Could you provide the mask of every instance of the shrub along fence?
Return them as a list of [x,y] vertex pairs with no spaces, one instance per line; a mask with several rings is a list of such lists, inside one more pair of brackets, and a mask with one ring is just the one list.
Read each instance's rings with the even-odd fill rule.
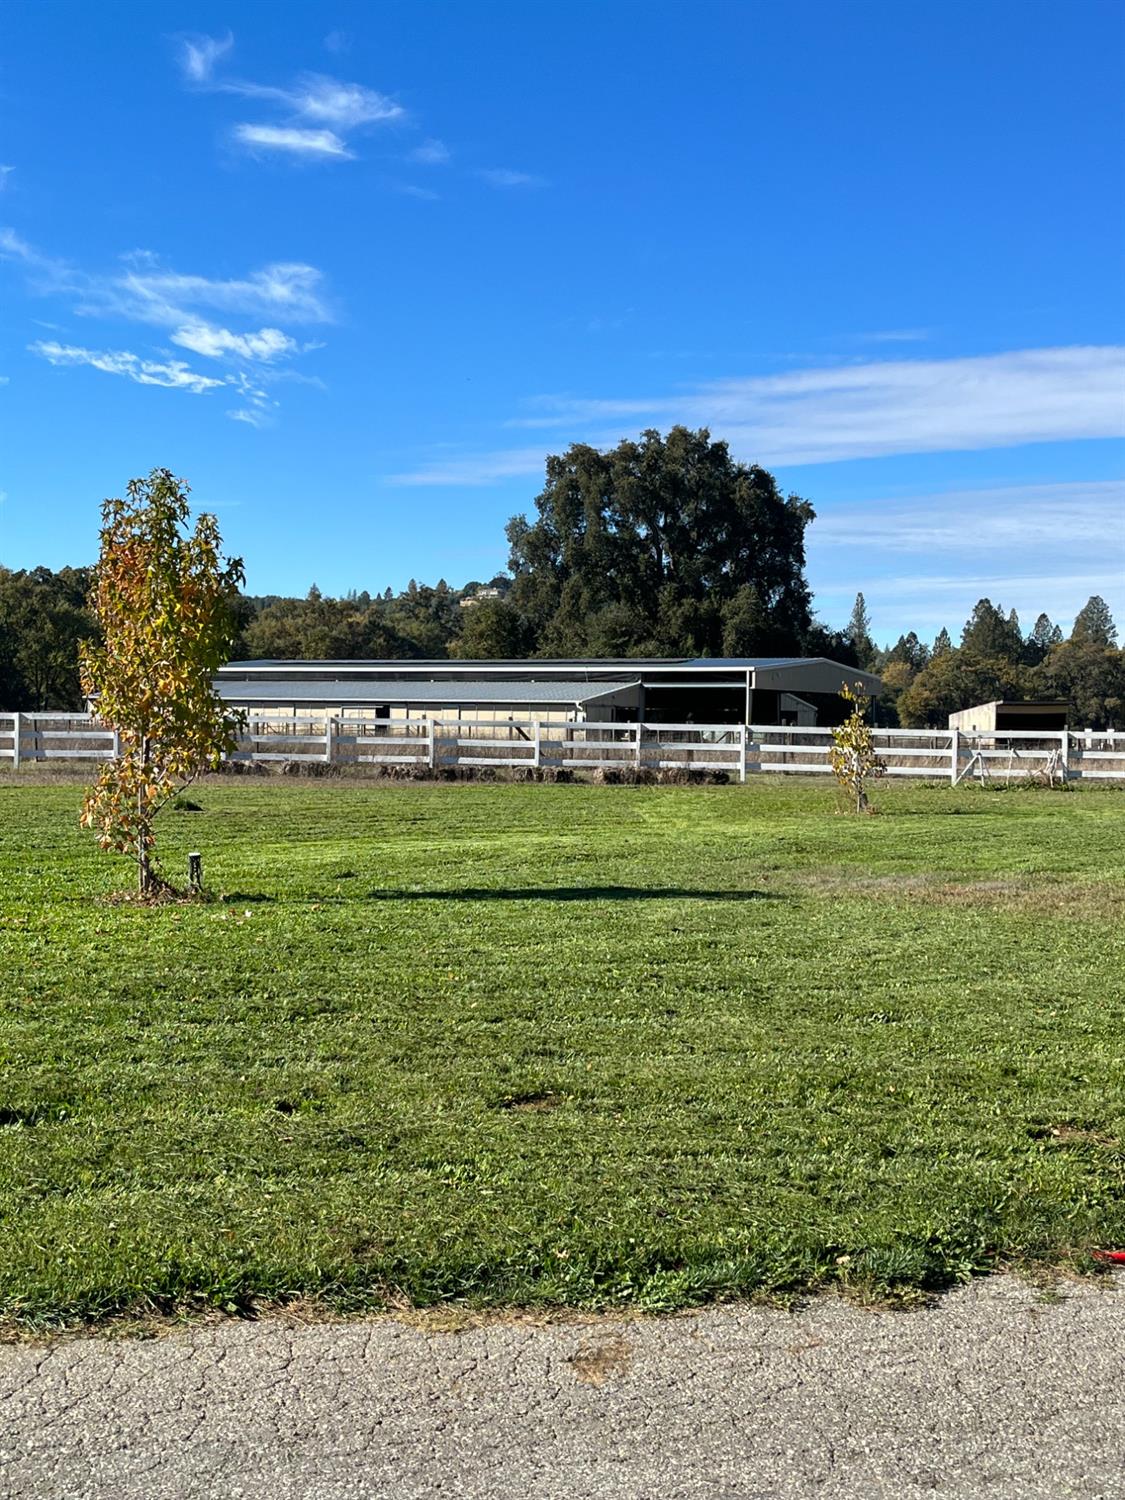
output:
[[[438,773],[462,768],[613,773],[723,773],[740,781],[759,774],[830,775],[831,729],[789,726],[601,723],[562,723],[552,721],[340,718],[315,716],[250,718],[232,761],[299,766],[317,764],[365,766],[403,773]],[[1125,731],[1057,731],[874,730],[876,748],[889,776],[958,782],[969,780],[1006,783],[1030,778],[1044,781],[1125,780]],[[0,713],[0,763],[18,767],[56,761],[105,760],[116,754],[116,734],[87,715]]]

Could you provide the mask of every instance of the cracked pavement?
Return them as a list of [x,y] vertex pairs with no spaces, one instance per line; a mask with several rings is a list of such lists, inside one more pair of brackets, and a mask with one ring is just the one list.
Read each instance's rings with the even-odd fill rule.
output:
[[301,1324],[279,1318],[186,1327],[149,1340],[83,1338],[0,1348],[0,1493],[9,1500],[237,1497],[241,1500],[351,1500],[355,1497],[489,1496],[489,1500],[679,1500],[774,1500],[829,1495],[835,1500],[953,1500],[1119,1500],[1125,1493],[1125,1274],[1096,1285],[1064,1283],[1048,1295],[1003,1277],[979,1281],[915,1312],[870,1311],[821,1297],[793,1313],[745,1306],[712,1308],[668,1318],[493,1322],[458,1333],[428,1331],[389,1317],[357,1323]]

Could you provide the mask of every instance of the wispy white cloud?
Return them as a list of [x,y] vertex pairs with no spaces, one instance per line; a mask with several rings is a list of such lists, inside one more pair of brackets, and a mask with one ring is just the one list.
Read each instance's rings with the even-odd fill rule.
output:
[[44,358],[53,365],[86,365],[103,372],[123,376],[140,384],[184,390],[194,394],[201,394],[227,384],[224,380],[207,376],[192,370],[183,361],[155,362],[126,351],[99,351],[72,345],[64,345],[54,341],[38,341],[29,346],[30,350]]
[[186,78],[193,83],[202,84],[210,81],[216,63],[232,50],[234,37],[229,33],[223,38],[204,36],[190,36],[181,39],[181,68]]
[[297,118],[327,125],[346,131],[368,124],[402,121],[406,115],[404,108],[389,97],[359,84],[343,82],[323,74],[305,74],[290,88],[233,80],[217,85],[219,91],[278,104]]
[[[298,341],[280,325],[330,322],[332,313],[324,297],[320,272],[305,263],[277,262],[238,278],[222,279],[177,272],[146,252],[132,252],[115,271],[92,273],[43,254],[9,229],[0,229],[0,257],[23,266],[31,293],[68,299],[72,311],[83,318],[135,323],[166,330],[170,342],[227,368],[211,376],[169,356],[166,346],[146,353],[89,347],[83,343],[52,339],[28,345],[32,352],[56,366],[83,365],[145,385],[162,386],[201,394],[224,387],[241,397],[241,410],[259,412],[255,425],[263,425],[278,405],[267,389],[281,381],[321,382],[284,367],[286,362],[322,345]],[[236,316],[271,320],[266,326],[227,327],[227,319]],[[61,332],[57,323],[41,325]],[[208,314],[223,314],[221,324]]]
[[324,158],[353,159],[353,154],[335,132],[327,129],[313,129],[240,123],[234,127],[233,138],[247,148],[255,150],[277,151],[311,159]]
[[671,396],[594,400],[544,398],[539,413],[510,424],[523,427],[579,427],[607,421],[683,421],[708,426],[732,443],[741,456],[764,463],[804,464],[892,454],[1002,447],[1032,442],[1120,436],[1125,432],[1125,348],[1118,346],[1074,346],[951,359],[874,362],[717,381]]
[[444,486],[472,487],[486,485],[501,479],[541,474],[545,465],[545,449],[541,446],[464,455],[460,457],[443,459],[426,464],[416,470],[387,476],[389,483],[407,487]]
[[924,342],[931,338],[932,330],[922,327],[894,329],[870,332],[859,335],[860,341],[864,342],[889,344],[902,343]]
[[226,414],[230,419],[250,426],[257,429],[269,426],[273,423],[269,413],[258,407],[248,407],[228,410]]
[[64,263],[46,256],[34,248],[15,231],[4,226],[0,230],[0,259],[20,262],[34,270],[61,273],[64,269]]
[[242,335],[203,321],[183,327],[170,335],[173,343],[209,358],[220,358],[230,355],[249,361],[268,363],[296,352],[299,347],[294,339],[275,328],[265,328]]
[[0,164],[0,191],[4,191],[7,187],[9,178],[16,168],[13,165]]
[[302,262],[274,262],[241,278],[214,278],[174,271],[148,252],[136,252],[124,258],[121,270],[90,272],[39,251],[9,228],[0,228],[0,258],[24,265],[32,292],[39,296],[59,295],[74,298],[74,310],[83,316],[110,317],[174,328],[203,321],[192,314],[199,308],[300,323],[325,323],[333,318],[323,292],[323,276],[317,268]]
[[809,576],[821,611],[840,624],[846,618],[858,587],[863,589],[881,638],[898,634],[904,619],[913,627],[958,629],[978,598],[986,596],[1018,610],[1026,627],[1042,609],[1064,624],[1092,592],[1125,605],[1125,544],[1114,544],[1125,509],[1125,479],[1027,484],[1009,484],[879,499],[834,500],[820,507],[807,539]]
[[[550,434],[563,430],[568,438],[607,447],[641,426],[682,424],[707,427],[744,460],[773,465],[805,465],[900,454],[998,448],[1041,442],[1125,436],[1125,347],[1078,346],[944,360],[888,361],[721,380],[670,395],[606,399],[538,398],[536,414],[509,421],[509,426]],[[442,460],[397,477],[396,482],[423,485],[484,484],[497,477],[539,472],[544,448],[523,447]]]
[[544,179],[531,173],[504,168],[483,168],[477,170],[475,175],[490,186],[499,189],[509,189],[525,187],[535,187],[544,185]]
[[390,185],[395,192],[423,201],[435,202],[440,200],[441,195],[433,190],[409,183],[393,182]]
[[439,139],[428,139],[411,150],[408,154],[409,159],[422,164],[437,165],[448,163],[452,157],[449,148]]
[[[884,499],[834,503],[820,513],[809,535],[818,547],[880,552],[974,556],[1044,552],[1058,556],[1079,550],[1089,557],[1106,555],[1106,538],[1113,535],[1125,514],[1125,479],[992,486]],[[1117,550],[1125,563],[1124,541]]]
[[250,152],[271,151],[306,160],[351,159],[355,156],[345,138],[348,133],[370,125],[402,122],[407,113],[398,102],[368,87],[320,73],[305,73],[289,86],[263,84],[252,80],[215,76],[216,63],[232,48],[233,38],[228,34],[227,38],[189,37],[182,40],[181,66],[186,79],[195,88],[277,106],[283,117],[276,122],[250,121],[235,125],[231,139]]
[[154,257],[135,257],[132,264],[120,274],[92,278],[82,312],[111,312],[132,320],[173,327],[195,322],[188,314],[194,308],[204,308],[253,317],[263,315],[298,323],[330,322],[332,316],[322,292],[323,279],[319,270],[303,262],[274,262],[242,278],[219,279],[165,269]]
[[351,40],[349,34],[339,29],[333,29],[323,37],[323,45],[326,50],[334,54],[346,53],[350,48]]

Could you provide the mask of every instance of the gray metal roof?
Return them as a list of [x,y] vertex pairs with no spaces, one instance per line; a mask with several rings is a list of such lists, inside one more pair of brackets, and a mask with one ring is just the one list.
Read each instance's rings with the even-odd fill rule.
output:
[[620,690],[639,687],[640,679],[595,683],[582,680],[557,679],[542,682],[459,679],[452,681],[331,681],[300,679],[230,681],[218,678],[215,689],[225,701],[237,706],[270,706],[300,703],[317,705],[424,704],[450,705],[459,703],[532,704],[554,704],[571,705],[600,698]]
[[635,673],[647,669],[728,669],[738,671],[767,667],[793,666],[821,659],[795,656],[753,657],[681,657],[467,659],[463,658],[422,659],[418,658],[374,659],[260,659],[230,662],[222,669],[222,673],[291,669],[302,672],[321,669],[396,673],[471,672],[480,670],[535,672],[584,671]]

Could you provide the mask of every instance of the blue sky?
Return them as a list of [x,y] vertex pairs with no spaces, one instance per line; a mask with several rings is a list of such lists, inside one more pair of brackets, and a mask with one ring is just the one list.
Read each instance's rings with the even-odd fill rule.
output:
[[1042,607],[1065,624],[1092,591],[1104,594],[1125,627],[1125,219],[1121,125],[1125,8],[1115,0],[965,0],[528,3],[111,4],[46,2],[6,7],[0,27],[0,562],[15,567],[92,560],[99,500],[157,464],[186,476],[199,506],[215,510],[255,592],[329,592],[488,576],[505,564],[504,521],[534,504],[546,454],[579,439],[606,445],[649,426],[706,425],[816,506],[808,569],[822,618],[841,625],[862,588],[880,638],[959,626],[980,594],[1019,610],[1026,627]]

